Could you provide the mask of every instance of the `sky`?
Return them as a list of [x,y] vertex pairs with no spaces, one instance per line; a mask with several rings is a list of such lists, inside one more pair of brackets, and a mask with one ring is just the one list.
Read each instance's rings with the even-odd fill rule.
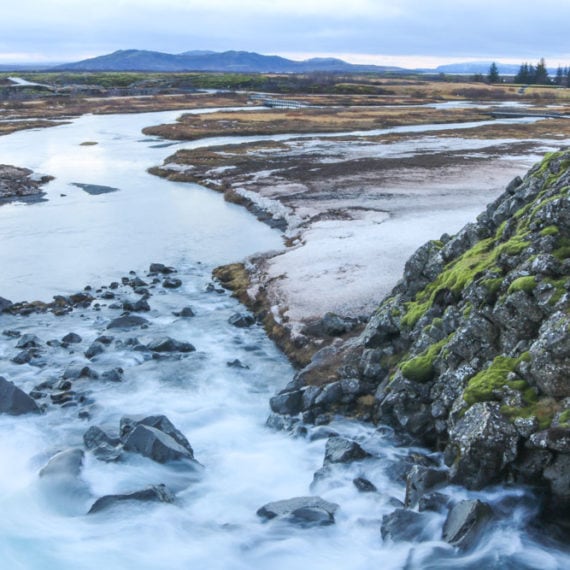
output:
[[0,63],[43,63],[76,61],[113,52],[119,49],[144,49],[173,53],[199,49],[216,51],[241,50],[280,55],[294,59],[334,56],[353,62],[408,67],[432,67],[440,64],[479,60],[509,63],[534,62],[543,56],[549,66],[570,65],[570,47],[568,29],[570,21],[570,0],[406,0],[14,0],[3,3],[0,23]]

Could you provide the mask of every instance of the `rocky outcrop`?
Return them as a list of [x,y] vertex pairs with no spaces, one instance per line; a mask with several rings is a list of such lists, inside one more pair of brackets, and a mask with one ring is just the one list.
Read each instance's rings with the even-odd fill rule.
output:
[[53,179],[52,177],[46,176],[41,177],[35,176],[31,170],[10,165],[0,165],[0,203],[10,200],[37,198],[42,196],[41,185]]
[[406,263],[403,278],[373,314],[359,338],[335,345],[332,353],[319,355],[270,403],[274,413],[293,415],[306,422],[324,423],[336,412],[394,426],[424,444],[443,451],[452,482],[477,490],[496,481],[509,480],[541,485],[559,506],[568,506],[570,495],[566,466],[570,463],[570,453],[566,431],[570,424],[570,150],[549,154],[521,180],[517,178],[497,200],[455,236],[446,235],[421,247]]

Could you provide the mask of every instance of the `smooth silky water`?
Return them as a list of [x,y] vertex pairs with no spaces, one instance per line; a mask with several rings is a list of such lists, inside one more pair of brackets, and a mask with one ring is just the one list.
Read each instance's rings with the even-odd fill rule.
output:
[[[314,427],[297,438],[265,427],[269,396],[289,382],[295,371],[258,326],[240,330],[228,324],[228,318],[242,307],[228,295],[206,290],[212,266],[281,246],[281,237],[241,209],[224,202],[221,196],[194,185],[174,183],[150,176],[144,171],[173,151],[139,134],[142,126],[174,120],[179,112],[138,115],[86,116],[67,126],[0,137],[1,162],[27,167],[57,177],[47,188],[47,203],[6,205],[0,208],[0,295],[14,299],[48,299],[53,294],[78,290],[87,284],[97,287],[136,270],[143,280],[150,261],[176,265],[184,285],[176,291],[153,289],[149,329],[112,333],[117,341],[136,335],[143,343],[164,335],[194,343],[197,350],[181,359],[155,360],[113,344],[89,365],[99,371],[119,366],[126,372],[121,383],[82,379],[73,387],[90,397],[90,419],[79,419],[78,408],[52,406],[41,416],[0,417],[0,569],[202,569],[206,570],[287,569],[300,565],[314,570],[392,568],[567,568],[570,558],[553,547],[543,546],[523,529],[536,514],[534,498],[525,489],[499,487],[479,494],[448,488],[454,499],[480,497],[510,515],[493,523],[476,553],[459,553],[440,540],[444,514],[428,514],[423,544],[383,542],[379,533],[382,516],[394,510],[394,499],[403,500],[402,462],[412,450],[398,442],[389,429],[338,419],[330,427],[356,440],[375,457],[348,465],[334,466],[329,477],[311,486],[314,472],[322,466],[325,441]],[[116,432],[122,415],[165,414],[187,436],[203,469],[197,474],[127,453],[119,463],[102,463],[87,452],[81,476],[58,486],[38,477],[38,472],[56,451],[82,445],[82,434],[93,424]],[[70,363],[90,364],[82,353],[120,311],[103,301],[99,310],[94,306],[59,318],[48,314],[0,317],[0,329],[35,333],[45,342],[75,331],[84,338],[80,345],[44,348],[44,367],[12,364],[17,340],[0,334],[0,373],[28,392],[42,381],[58,377]],[[314,493],[340,505],[334,526],[303,529],[280,521],[261,522],[255,511],[266,502]],[[125,503],[95,515],[85,514],[98,496],[135,491],[162,482],[176,492],[175,504]],[[93,196],[74,186],[72,182],[116,187],[118,192]],[[359,494],[351,481],[362,475],[377,485],[378,493]],[[191,304],[197,316],[189,319],[176,318],[172,312]],[[226,366],[236,358],[249,368],[238,369]],[[126,287],[118,289],[121,296],[133,296]],[[97,141],[97,146],[79,146],[84,141]]]

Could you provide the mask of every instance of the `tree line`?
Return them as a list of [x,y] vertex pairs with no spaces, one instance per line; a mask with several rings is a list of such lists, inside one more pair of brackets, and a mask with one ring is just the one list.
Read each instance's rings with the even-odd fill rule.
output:
[[[550,77],[544,58],[541,58],[539,62],[535,65],[526,62],[522,63],[517,74],[513,77],[513,82],[518,84],[533,85],[557,85],[566,87],[570,86],[570,67],[558,67],[554,78]],[[501,78],[497,64],[493,62],[490,67],[486,79],[488,83],[501,83],[505,80]],[[473,79],[480,80],[484,78],[480,75]]]

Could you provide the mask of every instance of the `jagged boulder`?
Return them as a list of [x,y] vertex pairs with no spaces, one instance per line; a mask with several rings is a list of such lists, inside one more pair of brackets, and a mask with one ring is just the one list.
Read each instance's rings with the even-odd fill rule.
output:
[[500,480],[506,467],[517,458],[518,450],[518,445],[520,437],[515,428],[499,411],[500,406],[496,403],[486,402],[480,402],[470,407],[465,414],[452,428],[449,435],[449,443],[446,452],[451,464],[450,473],[450,482],[461,484],[471,489],[481,489],[486,485]]
[[163,484],[149,486],[145,489],[126,494],[106,495],[97,499],[89,509],[88,514],[94,514],[111,508],[117,505],[128,501],[147,502],[152,502],[173,503],[175,499],[174,494]]
[[40,409],[32,398],[13,383],[0,376],[0,413],[18,416],[29,413],[39,413]]
[[365,451],[357,442],[341,437],[332,437],[327,440],[325,451],[324,464],[331,463],[346,463],[366,458],[371,456],[371,454]]
[[286,519],[302,526],[317,526],[334,524],[335,520],[334,516],[339,507],[337,504],[326,501],[319,497],[299,497],[291,499],[278,501],[269,503],[258,509],[257,514],[260,517],[268,520],[276,518]]
[[456,504],[449,512],[443,527],[442,538],[448,543],[461,549],[468,549],[474,544],[483,532],[487,522],[492,518],[492,511],[489,505],[478,500],[464,500]]

